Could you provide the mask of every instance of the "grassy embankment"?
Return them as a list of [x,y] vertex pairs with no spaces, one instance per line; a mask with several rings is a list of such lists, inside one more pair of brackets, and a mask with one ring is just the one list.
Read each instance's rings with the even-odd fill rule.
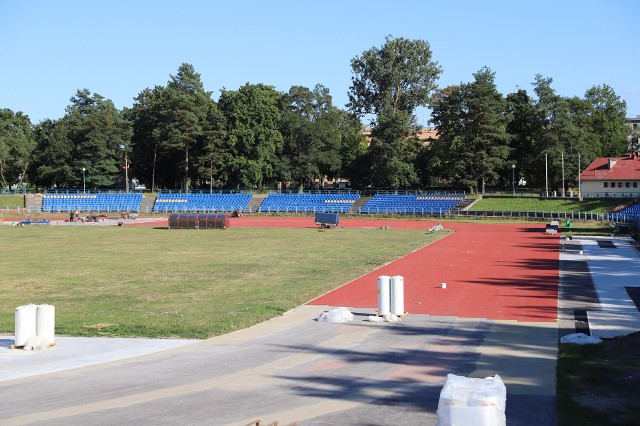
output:
[[25,208],[25,199],[24,195],[12,195],[2,194],[0,197],[0,212],[4,209],[10,209]]
[[529,212],[592,212],[596,213],[609,212],[625,204],[626,200],[616,199],[587,199],[582,201],[574,200],[532,198],[486,197],[475,203],[470,209],[472,211],[500,211]]

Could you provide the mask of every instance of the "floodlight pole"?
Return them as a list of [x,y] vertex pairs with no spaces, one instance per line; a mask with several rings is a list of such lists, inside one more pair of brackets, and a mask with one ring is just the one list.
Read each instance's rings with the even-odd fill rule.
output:
[[548,187],[548,154],[545,154],[545,196],[547,197],[549,196]]
[[562,174],[562,196],[564,199],[565,195],[565,176],[564,171],[565,173],[564,166],[564,153],[561,153]]
[[514,164],[512,164],[512,195],[515,196],[515,169],[516,165]]
[[579,152],[578,155],[578,198],[581,202],[582,199],[581,192],[581,157]]
[[86,193],[86,186],[85,171],[86,171],[85,167],[82,168],[83,176],[83,194]]

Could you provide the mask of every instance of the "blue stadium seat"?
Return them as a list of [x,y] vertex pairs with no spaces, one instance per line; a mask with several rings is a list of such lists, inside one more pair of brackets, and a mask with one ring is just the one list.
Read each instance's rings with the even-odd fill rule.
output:
[[242,193],[218,193],[214,194],[202,193],[179,193],[162,193],[158,195],[153,207],[153,212],[160,212],[164,213],[173,212],[231,212],[237,210],[245,210],[253,195]]
[[359,197],[359,193],[334,192],[336,193],[307,193],[285,194],[281,193],[271,194],[267,196],[259,208],[260,212],[304,213],[317,212],[343,213],[348,211],[354,203]]

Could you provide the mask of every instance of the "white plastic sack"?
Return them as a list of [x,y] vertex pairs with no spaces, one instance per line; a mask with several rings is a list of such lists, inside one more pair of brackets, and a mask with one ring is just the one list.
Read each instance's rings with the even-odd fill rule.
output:
[[31,336],[25,343],[23,348],[24,350],[35,351],[45,349],[49,347],[49,343],[47,339],[43,337],[39,336]]
[[506,417],[505,413],[506,403],[506,387],[497,373],[493,378],[482,379],[478,378],[469,378],[448,373],[447,380],[441,392],[437,410],[438,420],[437,426],[506,426]]
[[373,322],[401,322],[402,318],[398,316],[390,313],[388,313],[382,316],[378,316],[372,315],[368,317],[368,321]]
[[570,343],[582,345],[589,344],[601,344],[602,340],[598,338],[593,336],[589,336],[583,333],[575,333],[564,336],[560,339],[561,343]]
[[344,307],[335,308],[321,314],[317,319],[318,321],[322,322],[343,323],[353,321],[354,315],[350,312],[348,308]]

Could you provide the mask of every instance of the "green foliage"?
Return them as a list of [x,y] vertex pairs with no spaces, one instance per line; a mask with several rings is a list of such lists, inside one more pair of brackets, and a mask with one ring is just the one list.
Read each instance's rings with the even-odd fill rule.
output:
[[284,144],[283,137],[280,129],[282,112],[280,107],[282,103],[282,94],[272,87],[261,84],[254,85],[246,84],[237,91],[231,91],[223,90],[219,102],[219,106],[227,120],[227,130],[226,137],[232,159],[228,173],[235,186],[253,188],[260,187],[268,181],[281,177],[281,170],[278,166],[281,162]]
[[24,182],[28,182],[27,170],[30,165],[33,158],[32,154],[35,147],[35,141],[29,117],[19,112],[15,113],[9,109],[0,109],[0,185],[4,190],[13,187],[22,187]]
[[284,154],[287,160],[283,175],[308,188],[315,179],[320,180],[324,177],[337,178],[342,168],[341,148],[343,143],[342,138],[341,126],[343,117],[339,110],[332,105],[332,99],[327,88],[317,84],[313,91],[305,87],[293,86],[283,98],[283,109],[281,129],[284,140]]
[[417,107],[427,105],[436,86],[436,82],[443,70],[433,61],[429,42],[388,36],[384,45],[380,48],[373,47],[351,61],[352,70],[354,74],[349,92],[349,108],[356,115],[375,114],[376,118],[373,124],[370,152],[357,160],[361,171],[361,183],[371,182],[375,186],[381,188],[391,188],[410,187],[418,184],[418,174],[415,167],[420,146],[411,136],[417,128],[413,112]]
[[[324,233],[306,229],[284,229],[232,228],[222,231],[167,230],[144,227],[6,227],[0,227],[0,239],[13,249],[4,252],[0,304],[0,332],[12,332],[14,324],[13,311],[15,307],[27,303],[49,303],[56,306],[56,334],[168,337],[176,336],[204,338],[247,327],[283,313],[371,270],[372,266],[386,263],[443,236],[403,230],[337,229]],[[91,326],[97,324],[110,324],[101,330]]]
[[588,124],[590,132],[596,139],[596,143],[599,148],[598,156],[618,156],[627,152],[626,102],[619,97],[610,86],[605,84],[601,86],[594,86],[587,91],[585,95],[585,100],[590,107]]
[[205,91],[200,76],[190,64],[183,63],[175,76],[171,76],[166,86],[157,86],[153,89],[146,89],[140,92],[129,115],[133,127],[132,148],[133,172],[144,182],[148,183],[152,189],[161,186],[173,189],[187,189],[191,183],[200,186],[225,177],[223,167],[227,162],[222,141],[224,126],[224,118],[213,100],[210,92]]
[[379,188],[392,188],[409,187],[415,185],[418,180],[414,165],[416,161],[417,153],[420,147],[420,143],[416,138],[406,138],[412,131],[412,116],[406,112],[396,112],[379,116],[377,123],[372,132],[372,141],[370,149],[370,159],[372,168],[375,172],[372,177],[373,184]]
[[46,120],[36,127],[35,133],[38,144],[38,154],[34,169],[34,179],[38,185],[46,187],[83,187],[83,168],[84,168],[87,188],[111,188],[124,186],[124,156],[131,139],[131,131],[129,123],[110,101],[97,94],[93,94],[86,89],[76,91],[64,117],[57,121]]
[[423,40],[412,40],[387,36],[384,44],[381,48],[373,47],[351,61],[351,67],[354,74],[349,92],[349,109],[359,115],[369,114],[382,115],[393,114],[401,112],[412,113],[416,108],[427,104],[435,87],[435,83],[442,71],[439,65],[432,60],[432,53],[429,43]]
[[485,185],[494,185],[499,181],[500,172],[506,165],[505,161],[509,154],[509,145],[510,135],[506,132],[505,101],[497,90],[494,80],[494,73],[485,67],[474,74],[474,82],[446,89],[439,94],[439,101],[433,106],[433,119],[440,136],[434,143],[434,156],[438,157],[440,175],[458,185],[465,187],[471,192],[484,191]]

